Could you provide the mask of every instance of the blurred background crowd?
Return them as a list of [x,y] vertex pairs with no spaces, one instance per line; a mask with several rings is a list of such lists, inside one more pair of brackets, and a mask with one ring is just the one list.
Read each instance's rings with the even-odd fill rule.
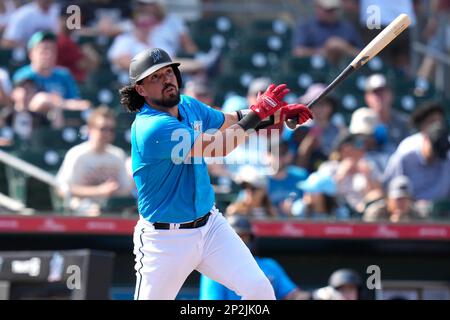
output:
[[[291,91],[285,100],[307,104],[333,80],[365,45],[400,13],[408,13],[413,24],[381,53],[348,79],[313,109],[315,119],[293,130],[286,127],[278,134],[253,136],[221,162],[207,160],[216,194],[216,204],[254,254],[262,269],[269,275],[279,299],[361,299],[364,295],[362,275],[347,268],[331,273],[326,286],[315,290],[300,289],[273,258],[259,258],[250,223],[255,219],[292,219],[296,221],[352,221],[395,223],[443,220],[450,217],[450,148],[448,127],[450,123],[450,0],[274,0],[266,1],[204,0],[32,0],[1,0],[0,9],[0,214],[56,214],[93,217],[114,214],[137,219],[136,192],[131,174],[130,149],[130,128],[134,115],[125,112],[119,104],[118,88],[128,84],[128,68],[132,57],[147,47],[160,47],[180,61],[184,84],[182,92],[225,112],[248,108],[270,83],[287,83]],[[234,293],[202,276],[199,293],[200,299],[235,299]]]
[[[448,134],[450,100],[448,81],[450,77],[450,0],[369,1],[365,0],[321,0],[248,2],[195,0],[185,1],[140,0],[126,1],[3,0],[0,5],[0,146],[3,151],[33,165],[32,179],[17,166],[5,165],[0,174],[0,191],[11,198],[10,202],[2,201],[3,211],[50,212],[92,216],[114,212],[137,216],[130,160],[130,127],[134,115],[126,113],[119,104],[118,88],[128,83],[128,69],[131,57],[147,47],[161,47],[180,61],[184,80],[183,92],[226,112],[247,108],[271,82],[286,83],[292,90],[286,100],[307,103],[319,93],[377,33],[400,13],[407,13],[413,20],[412,26],[375,58],[338,87],[335,91],[314,108],[314,120],[294,130],[284,128],[279,135],[249,138],[270,140],[267,148],[253,148],[251,141],[232,153],[224,164],[210,163],[211,176],[217,195],[217,207],[227,215],[244,215],[251,218],[286,218],[324,220],[356,219],[370,222],[379,221],[396,222],[447,218],[450,210],[450,159]],[[267,161],[264,169],[255,164],[254,158]],[[54,176],[54,184],[42,177],[49,173]],[[21,205],[11,205],[13,199]]]

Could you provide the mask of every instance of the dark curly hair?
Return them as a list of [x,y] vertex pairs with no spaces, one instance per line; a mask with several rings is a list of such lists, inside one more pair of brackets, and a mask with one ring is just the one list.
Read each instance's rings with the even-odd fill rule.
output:
[[134,86],[130,85],[124,87],[119,90],[120,98],[120,102],[123,107],[129,112],[131,113],[140,111],[142,107],[145,103],[145,98],[139,94],[136,90]]
[[436,101],[430,100],[432,101],[427,101],[418,106],[418,108],[414,110],[410,116],[410,121],[411,125],[415,127],[418,131],[422,130],[422,126],[430,115],[434,113],[440,113],[444,119],[445,117],[445,111],[444,106],[440,103]]

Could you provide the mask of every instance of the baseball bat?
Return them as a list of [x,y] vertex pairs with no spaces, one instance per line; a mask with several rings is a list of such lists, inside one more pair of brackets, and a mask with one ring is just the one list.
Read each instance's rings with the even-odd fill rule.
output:
[[364,48],[361,51],[347,67],[327,86],[325,90],[318,95],[318,96],[308,103],[307,107],[310,108],[319,102],[332,90],[352,73],[360,68],[382,50],[412,23],[408,15],[403,13],[398,16]]
[[[412,23],[408,15],[403,13],[398,16],[364,48],[360,52],[354,59],[320,94],[307,104],[308,109],[312,107],[319,102],[325,97],[339,84],[347,78],[352,73],[360,68],[382,50]],[[293,120],[287,120],[286,123],[289,128],[294,129],[296,128],[296,122]]]

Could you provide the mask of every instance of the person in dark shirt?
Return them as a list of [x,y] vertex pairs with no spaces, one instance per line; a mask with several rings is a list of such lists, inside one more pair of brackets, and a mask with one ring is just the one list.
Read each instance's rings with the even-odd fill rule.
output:
[[293,40],[293,56],[302,57],[316,55],[322,55],[326,57],[330,63],[334,64],[339,62],[342,57],[349,56],[354,56],[359,52],[362,45],[362,41],[358,32],[350,22],[340,19],[338,13],[338,9],[341,5],[341,0],[314,0],[314,8],[315,16],[307,20],[302,19],[298,24],[294,33]]

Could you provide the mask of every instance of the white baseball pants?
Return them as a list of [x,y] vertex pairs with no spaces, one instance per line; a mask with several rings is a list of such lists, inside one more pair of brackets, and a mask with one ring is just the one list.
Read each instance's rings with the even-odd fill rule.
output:
[[136,278],[135,300],[174,300],[191,271],[196,270],[234,291],[244,299],[253,300],[275,300],[273,287],[254,259],[250,251],[219,211],[214,207],[206,225],[198,228],[188,229],[155,230],[152,224],[143,219],[138,220],[134,233],[134,246]]

